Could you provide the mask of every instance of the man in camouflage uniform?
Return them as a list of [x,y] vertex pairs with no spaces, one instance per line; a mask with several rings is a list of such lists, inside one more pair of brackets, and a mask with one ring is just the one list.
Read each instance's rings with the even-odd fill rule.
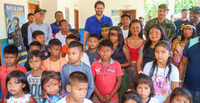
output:
[[190,11],[190,22],[194,23],[196,25],[197,35],[198,36],[200,36],[200,20],[199,22],[200,18],[200,7],[198,6],[194,7],[193,7],[189,9]]
[[165,31],[167,36],[167,40],[171,42],[172,38],[175,37],[176,33],[176,28],[175,24],[168,19],[166,17],[168,13],[169,10],[167,5],[165,4],[160,4],[158,8],[158,17],[148,21],[145,26],[144,29],[144,34],[147,35],[147,32],[151,25],[157,23],[161,25]]

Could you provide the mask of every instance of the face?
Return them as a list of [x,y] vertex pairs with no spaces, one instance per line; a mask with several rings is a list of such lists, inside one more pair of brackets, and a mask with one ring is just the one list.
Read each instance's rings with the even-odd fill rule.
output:
[[76,41],[73,39],[66,39],[66,46],[67,48],[69,44],[73,41]]
[[117,42],[118,42],[118,34],[119,36],[118,31],[114,30],[111,30],[110,33],[110,39],[113,44]]
[[101,33],[103,37],[104,38],[108,38],[109,30],[110,29],[101,29]]
[[66,32],[68,32],[69,28],[68,22],[65,21],[60,24],[62,25],[58,27],[61,29],[61,31]]
[[96,15],[98,16],[102,16],[103,14],[104,8],[103,4],[97,4],[96,8],[95,9]]
[[99,49],[101,50],[98,50],[98,52],[100,56],[103,61],[107,61],[111,59],[110,58],[114,51],[109,47],[107,46],[103,46]]
[[32,52],[34,50],[40,50],[41,51],[40,47],[38,46],[30,46],[29,51]]
[[98,39],[94,37],[90,37],[88,40],[88,45],[90,49],[96,49],[97,48],[99,44],[99,40]]
[[21,94],[22,92],[23,94],[23,89],[26,85],[21,82],[18,81],[17,78],[14,77],[10,79],[7,83],[7,88],[8,92],[14,96],[17,96]]
[[58,21],[58,22],[62,20],[63,20],[63,13],[59,12],[55,14],[57,15],[55,17],[56,21]]
[[149,17],[148,20],[151,20],[152,18],[153,17]]
[[157,61],[158,62],[164,64],[166,64],[168,59],[171,55],[171,51],[170,53],[166,48],[161,45],[155,48],[155,57]]
[[145,20],[142,18],[140,18],[139,21],[143,22]]
[[141,29],[140,23],[136,22],[135,22],[131,24],[130,31],[132,34],[132,35],[137,36],[135,35],[139,35],[140,32],[142,28]]
[[200,13],[192,11],[190,13],[190,17],[189,17],[191,22],[195,22],[199,20],[200,14]]
[[60,90],[61,82],[53,78],[51,79],[47,82],[43,84],[45,85],[43,87],[48,95],[52,96],[58,94]]
[[160,8],[158,10],[158,18],[161,19],[165,19],[166,15],[167,17],[168,11],[166,9]]
[[151,41],[152,42],[156,42],[160,41],[161,37],[161,31],[159,29],[155,28],[151,28],[149,32],[149,38]]
[[122,19],[122,22],[123,26],[129,26],[130,22],[131,22],[129,17],[128,16],[124,16]]
[[37,38],[33,38],[33,41],[37,41],[42,45],[44,45],[45,41],[45,36],[43,35],[39,35],[37,36],[35,37]]
[[177,95],[177,97],[176,95],[172,101],[174,103],[190,103],[189,99],[185,98],[187,97]]
[[181,12],[181,17],[186,19],[188,16],[188,11],[185,11]]
[[193,28],[190,26],[184,26],[183,33],[184,37],[188,38],[192,36],[193,32]]
[[31,23],[35,22],[35,17],[32,15],[28,17],[28,21]]
[[14,25],[15,27],[19,25],[19,24],[18,20],[14,19],[13,22],[14,20]]
[[6,64],[6,66],[13,66],[17,63],[16,62],[19,58],[19,57],[13,54],[6,54],[8,53],[4,54],[3,58],[4,56],[4,60]]
[[137,89],[136,87],[137,93],[142,97],[140,98],[145,99],[149,98],[149,96],[151,92],[151,90],[148,84],[138,84]]
[[45,15],[44,11],[39,11],[41,12],[36,12],[38,13],[34,14],[36,20],[41,21],[43,21],[45,17]]
[[60,58],[61,50],[62,46],[58,46],[54,45],[50,48],[48,48],[50,53],[51,53],[51,56],[55,58]]
[[68,48],[68,58],[70,62],[70,63],[74,64],[80,61],[80,59],[83,55],[83,51],[82,53],[78,47],[71,47],[73,48]]
[[134,100],[130,99],[128,100],[127,100],[123,103],[138,103]]
[[73,99],[75,101],[78,103],[83,103],[85,97],[87,93],[88,87],[88,83],[75,83],[73,86],[67,85],[67,90],[70,94],[70,95]]
[[35,57],[35,56],[32,58],[28,60],[30,61],[28,61],[31,69],[35,71],[41,69],[41,68],[43,64],[43,62],[40,57]]

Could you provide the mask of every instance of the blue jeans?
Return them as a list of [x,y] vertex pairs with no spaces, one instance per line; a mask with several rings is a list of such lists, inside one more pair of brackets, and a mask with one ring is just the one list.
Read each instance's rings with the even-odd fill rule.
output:
[[200,91],[196,91],[192,89],[191,89],[184,84],[183,87],[190,91],[193,97],[193,103],[200,103]]

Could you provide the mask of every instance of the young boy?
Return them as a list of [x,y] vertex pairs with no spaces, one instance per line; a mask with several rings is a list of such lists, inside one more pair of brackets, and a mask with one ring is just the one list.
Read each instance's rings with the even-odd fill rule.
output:
[[50,58],[50,54],[48,50],[48,46],[44,45],[45,41],[45,37],[44,32],[43,32],[39,30],[35,31],[32,33],[33,42],[34,41],[38,41],[41,45],[42,49],[41,47],[41,50],[44,55],[43,58],[44,60],[48,58],[49,56]]
[[69,26],[67,21],[65,20],[61,20],[59,23],[59,27],[61,30],[57,33],[55,34],[55,38],[59,39],[61,42],[63,47],[66,43],[66,37],[69,35],[67,35],[69,30]]
[[87,75],[83,74],[85,73],[80,72],[76,71],[78,72],[74,72],[69,75],[69,77],[68,81],[69,81],[66,87],[66,89],[69,93],[70,95],[65,97],[59,101],[57,102],[60,103],[92,103],[91,101],[85,98],[87,92],[88,86],[88,79]]
[[61,73],[62,89],[63,90],[67,89],[66,88],[66,86],[68,82],[68,78],[71,73],[77,71],[83,72],[84,73],[88,76],[89,80],[89,84],[88,91],[86,97],[86,98],[90,98],[90,97],[94,90],[94,83],[92,74],[91,69],[90,67],[83,62],[82,63],[81,58],[83,54],[83,46],[80,42],[76,41],[72,41],[68,46],[68,56],[70,63],[67,64],[63,66]]
[[1,66],[0,69],[0,81],[3,93],[2,98],[3,101],[5,97],[7,92],[6,85],[6,78],[9,73],[15,70],[19,70],[25,73],[27,72],[26,68],[23,66],[18,64],[17,61],[19,59],[18,52],[18,48],[14,45],[10,45],[6,46],[3,50],[3,57],[6,64],[6,65]]
[[111,58],[111,54],[112,55],[114,51],[113,49],[113,45],[111,41],[106,39],[106,40],[101,41],[98,48],[98,52],[101,58],[101,59],[96,61],[92,64],[91,68],[93,75],[95,83],[94,86],[95,87],[93,101],[95,103],[104,102],[108,103],[110,102],[114,103],[118,103],[118,91],[122,83],[122,80],[123,72],[119,63]]
[[43,71],[41,67],[42,67],[43,63],[42,56],[42,52],[38,50],[35,50],[31,51],[28,55],[28,62],[30,66],[30,67],[32,70],[26,73],[27,80],[29,85],[30,91],[30,93],[34,98],[38,103],[38,101],[41,95],[41,75]]
[[97,49],[99,44],[99,40],[100,40],[98,36],[95,34],[91,34],[88,39],[88,42],[89,50],[86,50],[85,52],[89,57],[90,64],[91,64],[95,61],[99,59],[97,59],[98,54]]
[[60,58],[62,45],[61,42],[57,39],[53,39],[49,41],[49,47],[48,49],[51,55],[50,57],[45,60],[44,59],[44,63],[42,67],[43,69],[48,71],[52,70],[57,72],[61,72],[62,66],[68,63],[68,62],[65,58],[61,57]]

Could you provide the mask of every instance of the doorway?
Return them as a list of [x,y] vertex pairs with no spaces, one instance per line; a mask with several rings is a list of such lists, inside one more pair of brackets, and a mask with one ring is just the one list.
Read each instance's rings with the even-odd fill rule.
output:
[[74,10],[74,18],[75,24],[74,22],[75,26],[75,29],[79,30],[79,11],[75,9]]
[[29,13],[33,13],[34,14],[35,9],[39,8],[39,4],[33,3],[28,2],[28,7]]
[[[132,20],[131,21],[134,19],[136,19],[136,9],[127,9],[129,10],[125,9],[127,10],[120,10],[120,19],[121,17],[121,16],[125,14],[126,13],[130,14]],[[121,19],[120,20],[121,22]]]

